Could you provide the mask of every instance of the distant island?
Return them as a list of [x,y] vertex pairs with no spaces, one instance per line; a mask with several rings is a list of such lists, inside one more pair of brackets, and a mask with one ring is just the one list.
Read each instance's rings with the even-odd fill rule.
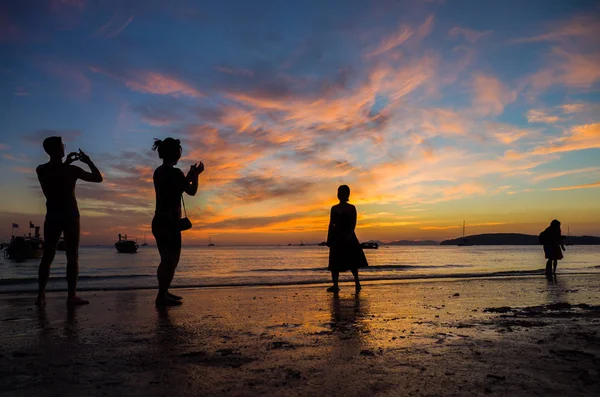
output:
[[426,246],[439,245],[440,243],[439,241],[429,240],[403,240],[387,242],[383,242],[378,240],[370,240],[366,243],[376,243],[381,246]]
[[[483,234],[466,236],[442,241],[439,245],[525,245],[540,245],[538,235],[531,235],[515,233],[498,233],[494,234]],[[566,243],[576,245],[600,245],[600,237],[588,236],[571,236],[566,239]]]

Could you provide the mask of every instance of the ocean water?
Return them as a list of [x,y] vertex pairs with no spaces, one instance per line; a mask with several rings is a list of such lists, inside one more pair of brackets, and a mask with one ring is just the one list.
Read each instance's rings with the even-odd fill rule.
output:
[[[330,276],[327,271],[328,247],[309,246],[301,247],[273,246],[218,246],[214,247],[184,247],[173,287],[212,286],[276,285],[330,282]],[[370,267],[361,270],[361,280],[379,280],[472,277],[503,277],[517,275],[540,274],[546,265],[541,246],[476,246],[466,247],[444,246],[385,246],[375,250],[365,250]],[[101,247],[81,247],[80,252],[80,290],[155,288],[157,284],[155,276],[159,258],[156,246],[140,247],[138,254],[120,254],[111,246]],[[0,259],[0,293],[36,290],[38,259],[19,263]],[[600,246],[570,246],[565,253],[565,259],[559,262],[558,273],[600,273]],[[66,260],[63,252],[58,252],[53,264],[48,290],[66,290],[65,271]],[[351,280],[351,273],[342,274],[341,280]]]

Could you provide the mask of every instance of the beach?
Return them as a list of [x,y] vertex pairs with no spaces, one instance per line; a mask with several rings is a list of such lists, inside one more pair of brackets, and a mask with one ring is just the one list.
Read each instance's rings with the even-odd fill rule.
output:
[[153,304],[153,290],[89,291],[80,294],[92,304],[70,310],[66,309],[64,292],[49,293],[45,309],[34,307],[34,294],[0,294],[0,323],[2,339],[0,367],[0,387],[4,396],[99,395],[155,396],[166,395],[230,395],[239,396],[282,395],[315,396],[411,395],[415,396],[442,395],[600,395],[600,275],[559,275],[555,282],[539,276],[529,276],[434,280],[365,282],[363,291],[356,295],[351,284],[344,281],[337,297],[325,291],[326,285],[177,289],[186,302],[181,306],[158,311]]

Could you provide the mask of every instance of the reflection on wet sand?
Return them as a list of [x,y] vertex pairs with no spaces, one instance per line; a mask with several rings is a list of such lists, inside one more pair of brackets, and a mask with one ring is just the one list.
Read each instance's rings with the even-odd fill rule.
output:
[[330,306],[331,312],[331,330],[340,343],[334,343],[337,351],[335,354],[352,356],[366,344],[364,338],[368,331],[368,324],[364,321],[368,310],[368,303],[367,298],[360,294],[349,296],[340,297],[339,294],[334,294],[331,298]]
[[565,292],[568,288],[568,281],[566,278],[559,280],[556,274],[552,275],[546,275],[547,283],[547,300],[549,304],[556,303],[560,303],[565,301]]

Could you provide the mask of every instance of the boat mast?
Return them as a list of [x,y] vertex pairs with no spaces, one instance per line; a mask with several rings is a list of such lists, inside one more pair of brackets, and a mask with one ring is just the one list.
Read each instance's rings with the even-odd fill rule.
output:
[[463,227],[462,236],[464,239],[465,235],[465,220],[463,220]]

